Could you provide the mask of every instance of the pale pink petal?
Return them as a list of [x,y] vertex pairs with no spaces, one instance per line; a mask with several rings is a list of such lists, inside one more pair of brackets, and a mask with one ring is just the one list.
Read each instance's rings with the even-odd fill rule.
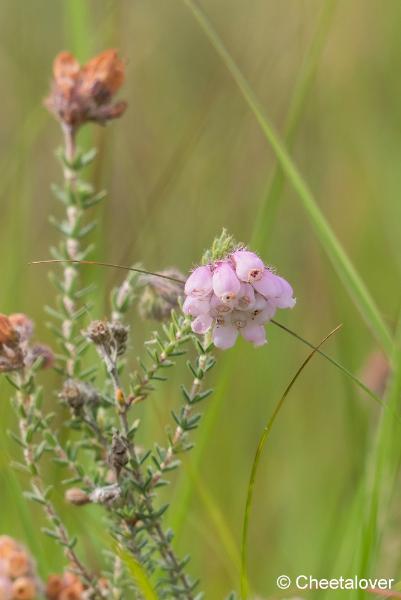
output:
[[255,295],[255,302],[253,307],[252,308],[253,311],[261,311],[265,309],[268,301],[261,294],[257,293]]
[[263,310],[259,311],[254,311],[253,321],[259,325],[263,325],[269,321],[273,318],[276,312],[276,307],[273,302],[268,302]]
[[261,279],[252,283],[257,292],[261,294],[266,298],[275,298],[280,294],[281,290],[281,286],[277,276],[267,269],[266,268]]
[[263,261],[254,253],[246,250],[240,250],[233,253],[232,257],[234,261],[237,275],[240,280],[248,283],[256,281],[261,279],[265,269]]
[[210,315],[216,318],[220,316],[223,316],[228,313],[232,311],[232,306],[228,305],[230,304],[225,303],[217,297],[218,296],[213,295],[210,302]]
[[241,329],[241,335],[248,341],[253,343],[255,347],[261,346],[267,343],[266,336],[265,328],[263,326],[253,322],[249,322],[245,328]]
[[224,350],[230,348],[234,345],[238,335],[238,332],[236,328],[230,325],[219,325],[217,324],[214,330],[213,337],[213,342],[216,347]]
[[236,307],[242,310],[250,310],[254,308],[255,302],[255,293],[253,288],[250,284],[246,283],[241,283],[241,286],[236,303]]
[[275,302],[277,307],[282,309],[287,308],[293,308],[297,302],[293,296],[293,290],[290,284],[284,278],[277,276],[277,278],[279,281],[281,289],[279,296],[275,298]]
[[240,290],[240,282],[233,269],[226,261],[217,266],[213,274],[213,290],[216,296],[227,303],[236,298]]
[[199,298],[191,296],[187,296],[184,302],[183,306],[183,310],[184,314],[192,316],[196,316],[208,313],[210,307],[210,303],[209,298]]
[[209,295],[212,291],[212,275],[209,267],[205,266],[200,266],[194,270],[188,278],[185,285],[185,294],[190,295],[196,297],[204,297]]
[[210,328],[212,324],[213,320],[211,316],[209,315],[201,315],[197,317],[192,321],[191,326],[193,332],[199,334],[203,334],[207,332]]

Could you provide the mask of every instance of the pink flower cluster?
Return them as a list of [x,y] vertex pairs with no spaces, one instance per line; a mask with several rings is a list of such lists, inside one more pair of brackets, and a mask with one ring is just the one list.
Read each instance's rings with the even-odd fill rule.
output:
[[216,347],[226,349],[234,345],[239,333],[257,347],[266,343],[266,335],[264,325],[274,317],[277,308],[292,308],[295,304],[292,288],[288,282],[268,269],[256,254],[245,249],[241,249],[234,252],[225,259],[206,266],[201,266],[195,269],[188,278],[185,285],[186,298],[183,307],[184,313],[193,317],[192,329],[195,333],[203,334],[213,328],[213,341]]

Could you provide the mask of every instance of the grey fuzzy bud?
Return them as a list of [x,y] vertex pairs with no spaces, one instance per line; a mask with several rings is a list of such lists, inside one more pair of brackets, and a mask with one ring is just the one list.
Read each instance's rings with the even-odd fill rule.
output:
[[[144,319],[153,319],[161,322],[167,320],[171,315],[171,311],[179,307],[179,299],[182,294],[182,286],[170,280],[146,275],[140,280],[144,287],[138,306],[140,314]],[[176,269],[171,268],[160,273],[161,274],[181,280],[185,277]]]
[[105,505],[109,506],[115,504],[121,497],[121,488],[117,483],[112,485],[96,488],[91,493],[89,497],[91,502]]

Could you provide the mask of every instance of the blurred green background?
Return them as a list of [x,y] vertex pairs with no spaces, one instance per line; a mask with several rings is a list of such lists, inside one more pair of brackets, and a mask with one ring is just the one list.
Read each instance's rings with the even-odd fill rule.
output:
[[[277,318],[314,343],[341,321],[343,328],[326,350],[357,374],[377,345],[325,257],[299,201],[289,186],[270,204],[265,205],[276,164],[274,156],[232,79],[181,0],[0,0],[0,78],[3,84],[0,129],[0,188],[1,312],[24,311],[36,319],[38,338],[52,344],[42,306],[52,301],[54,292],[46,276],[47,268],[26,265],[31,260],[49,257],[48,246],[57,240],[47,216],[60,210],[48,188],[62,177],[52,151],[61,141],[58,125],[41,105],[50,83],[52,58],[61,50],[71,50],[83,61],[107,47],[118,47],[127,64],[127,78],[120,96],[130,103],[124,118],[105,128],[87,127],[80,143],[99,146],[99,157],[90,176],[97,188],[106,187],[110,196],[98,210],[96,259],[126,264],[141,261],[149,270],[175,266],[186,272],[224,226],[240,241],[248,242],[258,230],[257,251],[293,283],[298,301],[296,309]],[[401,201],[401,44],[400,37],[401,7],[399,0],[340,0],[336,3],[323,0],[202,0],[202,5],[279,131],[285,130],[289,108],[313,40],[321,39],[314,56],[316,71],[301,109],[292,154],[317,197],[320,206],[371,291],[391,329],[395,324],[399,302]],[[263,597],[276,597],[275,578],[281,574],[342,575],[341,565],[351,566],[354,535],[359,525],[350,509],[374,439],[379,410],[372,400],[364,396],[333,367],[318,356],[295,386],[269,440],[258,477],[250,530],[250,574],[252,589]],[[235,553],[239,546],[247,484],[258,437],[277,400],[308,350],[274,325],[269,327],[270,344],[256,351],[241,341],[233,352],[218,353],[219,364],[212,377],[217,393],[209,400],[202,439],[164,494],[173,500],[167,520],[177,527],[176,547],[181,554],[192,553],[191,574],[200,575],[207,598],[220,598],[239,585]],[[16,425],[8,402],[9,388],[3,384],[0,408],[0,530],[25,540],[38,557],[42,574],[61,567],[63,561],[57,548],[40,533],[41,512],[20,500],[24,477],[14,474],[9,463],[19,452],[5,432]],[[164,424],[180,400],[179,383],[188,376],[183,361],[170,382],[159,386],[157,393],[140,409],[143,422],[142,441],[164,440]],[[73,529],[85,532],[80,548],[95,567],[102,558],[94,542],[103,525],[91,508],[66,510],[60,489],[56,502]],[[395,510],[373,574],[396,577],[401,555],[399,513]],[[92,316],[106,315],[109,286],[121,280],[121,273],[98,268],[84,268],[83,277],[98,283],[98,299]],[[144,323],[132,312],[132,363],[155,324]],[[57,480],[57,473],[49,466],[48,481]],[[50,390],[46,400],[49,406],[57,401]]]

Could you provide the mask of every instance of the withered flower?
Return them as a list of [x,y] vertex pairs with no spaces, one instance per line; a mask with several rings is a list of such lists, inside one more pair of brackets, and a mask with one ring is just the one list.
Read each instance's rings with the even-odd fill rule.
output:
[[120,117],[126,109],[126,102],[120,101],[113,103],[112,99],[124,82],[125,72],[124,64],[114,49],[108,49],[93,58],[82,67],[72,53],[62,52],[57,55],[53,64],[53,78],[50,95],[45,99],[45,105],[56,117],[61,123],[75,129],[86,122],[91,121],[104,124],[109,120]]
[[63,387],[59,394],[59,396],[63,401],[67,403],[74,412],[77,413],[82,409],[84,405],[96,405],[99,401],[99,397],[98,393],[94,387],[82,381],[73,379],[69,379],[64,382]]
[[[183,292],[182,286],[172,280],[164,279],[150,275],[147,275],[140,278],[140,282],[144,287],[138,306],[140,314],[143,319],[151,319],[162,322],[170,318],[171,311],[179,307],[179,299]],[[185,278],[180,271],[174,268],[172,268],[161,272],[161,274],[178,279],[182,280]]]
[[113,433],[112,442],[108,457],[110,466],[114,469],[118,481],[121,470],[127,464],[129,460],[127,443],[124,437],[117,431]]

